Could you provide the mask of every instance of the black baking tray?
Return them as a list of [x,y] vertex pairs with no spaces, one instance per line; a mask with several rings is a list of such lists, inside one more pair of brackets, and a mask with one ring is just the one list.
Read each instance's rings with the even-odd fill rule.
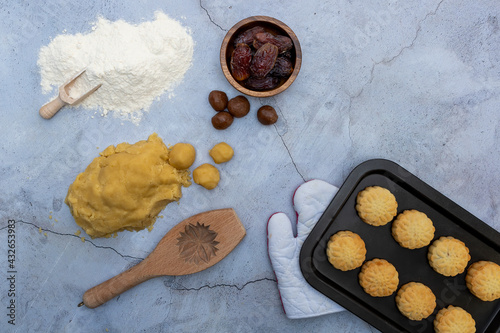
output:
[[[488,260],[500,264],[500,233],[483,222],[394,162],[381,159],[367,161],[357,166],[347,178],[303,244],[300,255],[300,265],[302,273],[309,284],[319,291],[359,317],[383,332],[413,332],[417,333],[434,332],[433,323],[435,316],[440,309],[449,305],[460,306],[470,313],[476,322],[476,332],[500,333],[500,300],[485,302],[472,295],[466,287],[465,280],[466,271],[455,277],[446,277],[439,274],[430,267],[427,260],[427,247],[415,250],[404,249],[394,240],[391,234],[392,222],[384,226],[375,227],[362,222],[355,209],[357,193],[368,186],[377,185],[389,189],[395,196],[398,203],[398,213],[408,209],[415,209],[425,213],[433,222],[436,229],[434,239],[444,236],[452,236],[463,241],[470,250],[471,259],[468,265],[480,260]],[[437,306],[433,314],[423,321],[412,321],[402,315],[397,308],[395,301],[396,292],[388,297],[374,298],[365,293],[358,283],[360,268],[346,272],[335,269],[328,261],[326,255],[326,245],[331,235],[341,230],[348,230],[358,233],[365,242],[367,250],[366,260],[381,258],[388,260],[395,266],[399,274],[399,287],[408,282],[414,281],[423,283],[432,289],[437,299]]]

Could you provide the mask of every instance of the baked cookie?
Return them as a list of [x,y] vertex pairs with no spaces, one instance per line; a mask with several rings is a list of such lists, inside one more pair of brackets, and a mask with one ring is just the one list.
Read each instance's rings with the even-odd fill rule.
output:
[[434,321],[434,329],[436,333],[472,333],[476,332],[475,322],[471,315],[466,311],[461,308],[450,305],[446,308],[443,308],[438,312]]
[[472,264],[467,271],[466,280],[466,285],[473,295],[484,301],[493,301],[500,298],[500,266],[494,262],[488,261],[479,261]]
[[351,270],[360,267],[365,260],[366,252],[365,244],[359,235],[350,231],[340,231],[331,236],[327,246],[327,256],[330,263],[336,268],[343,271]]
[[428,245],[434,237],[435,228],[431,220],[422,212],[415,210],[406,210],[398,215],[392,226],[392,234],[395,240],[403,247],[410,249],[417,249]]
[[392,220],[397,214],[397,202],[395,196],[388,190],[379,186],[372,186],[366,188],[358,193],[357,200],[356,209],[360,218],[366,223],[375,226],[381,226],[386,224]]
[[433,313],[436,306],[436,298],[431,289],[422,283],[416,282],[411,282],[402,286],[398,291],[396,297],[396,303],[399,310],[403,315],[412,320],[421,320],[426,318]]
[[359,283],[366,293],[374,297],[382,297],[389,296],[394,293],[397,289],[399,281],[397,269],[390,263],[383,259],[374,259],[364,263],[359,274]]
[[443,236],[433,242],[429,248],[427,257],[430,265],[436,272],[445,276],[455,276],[464,272],[467,265],[471,257],[470,258],[469,250],[463,242],[450,236],[446,237]]

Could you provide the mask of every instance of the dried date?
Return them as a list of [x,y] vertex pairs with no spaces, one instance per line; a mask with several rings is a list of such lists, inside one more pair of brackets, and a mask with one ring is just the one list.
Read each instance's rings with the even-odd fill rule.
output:
[[243,43],[239,43],[232,53],[230,62],[231,72],[233,76],[236,80],[241,81],[246,80],[250,75],[250,67],[252,60],[252,50],[248,45]]
[[273,76],[280,77],[287,77],[291,75],[293,71],[293,66],[291,60],[285,57],[281,56],[276,59],[275,65],[269,74]]
[[253,42],[253,47],[257,50],[265,44],[270,43],[278,47],[279,54],[285,53],[290,50],[293,46],[292,40],[288,37],[280,35],[274,35],[268,32],[260,32],[255,35]]
[[267,76],[263,78],[250,77],[246,82],[246,87],[253,90],[268,90],[276,88],[279,84],[280,83],[280,79],[276,77]]
[[278,55],[278,47],[270,43],[266,43],[261,47],[257,50],[251,61],[250,65],[250,69],[251,75],[258,78],[262,78],[266,76],[270,72],[274,66]]
[[262,32],[266,31],[263,27],[259,26],[255,26],[255,27],[249,29],[243,32],[236,37],[234,44],[236,45],[240,43],[242,43],[250,45],[252,44],[256,34]]

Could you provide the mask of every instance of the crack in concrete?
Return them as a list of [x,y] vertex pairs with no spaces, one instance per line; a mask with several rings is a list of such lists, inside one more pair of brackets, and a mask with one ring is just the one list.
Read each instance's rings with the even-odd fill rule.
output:
[[168,306],[167,307],[167,313],[166,313],[164,321],[167,322],[168,322],[169,317],[172,309],[172,303],[173,305],[172,298],[172,292],[171,288],[168,288],[169,297],[170,301]]
[[225,32],[228,30],[221,27],[221,26],[214,21],[213,20],[211,17],[211,16],[207,9],[202,5],[202,1],[200,0],[199,3],[200,7],[205,11],[210,21],[211,22],[220,29]]
[[[247,282],[240,286],[233,284],[226,284],[204,285],[197,288],[184,288],[186,287],[178,288],[170,288],[168,289],[179,291],[198,291],[206,288],[210,289],[227,287],[228,288],[235,288],[240,291],[244,289],[248,285],[264,281],[268,281],[277,282],[277,279],[265,278],[253,280]],[[24,224],[29,225],[37,229],[57,235],[62,236],[69,236],[74,237],[80,239],[80,236],[72,234],[62,233],[58,232],[48,229],[44,229],[40,227],[33,223],[20,220],[15,222]],[[145,258],[141,258],[122,254],[115,249],[111,247],[105,246],[100,246],[95,244],[91,241],[86,239],[85,242],[88,242],[97,248],[105,249],[109,249],[113,251],[122,257],[137,260],[142,260]],[[1,227],[0,231],[7,228],[6,226],[2,228]]]
[[349,96],[348,117],[348,134],[351,145],[353,142],[351,130],[352,121],[351,112],[352,105],[354,100],[360,96],[361,96],[365,88],[373,82],[375,74],[374,72],[376,67],[381,64],[386,65],[392,62],[400,56],[401,56],[404,51],[413,47],[422,29],[422,25],[427,19],[430,15],[435,15],[445,0],[441,0],[437,5],[434,10],[426,14],[424,18],[418,21],[417,28],[415,35],[410,44],[405,46],[399,50],[397,54],[388,59],[384,59],[377,62],[373,61],[370,73],[370,78],[364,83],[359,91],[354,95],[347,93],[348,98]]
[[352,136],[351,130],[352,124],[352,118],[351,113],[352,99],[354,98],[350,97],[349,100],[349,104],[347,109],[348,111],[348,135],[351,145],[352,146],[354,142]]
[[[15,222],[17,223],[15,224],[20,223],[30,225],[40,230],[53,234],[61,236],[69,236],[77,238],[80,240],[82,236],[78,236],[74,234],[70,234],[57,232],[49,229],[44,229],[37,225],[33,223],[20,220]],[[117,254],[124,258],[126,258],[136,260],[142,260],[145,258],[136,257],[122,254],[115,249],[111,247],[107,246],[103,246],[97,245],[90,240],[86,239],[85,238],[85,242],[87,242],[93,245],[94,247],[104,249],[108,249],[113,251]],[[8,227],[2,227],[0,231],[6,228]]]
[[278,133],[277,133],[279,136],[284,146],[287,151],[287,152],[290,157],[292,163],[297,172],[304,182],[306,181],[304,176],[302,175],[297,166],[286,143],[285,142],[283,136]]
[[[304,176],[302,175],[297,166],[289,149],[284,139],[282,134],[280,134],[276,125],[275,123],[274,125],[274,129],[275,127],[276,132],[280,138],[285,148],[286,149],[291,161],[294,166],[295,169],[304,182],[306,181]],[[275,109],[278,109],[279,113],[280,113],[281,117],[286,124],[286,119],[283,115],[283,113],[279,107],[280,106],[276,106]],[[275,105],[277,104],[275,103],[274,103]]]
[[359,97],[363,92],[366,86],[372,83],[374,78],[374,72],[376,67],[381,64],[386,65],[392,62],[400,56],[401,56],[404,51],[413,47],[416,41],[417,40],[422,29],[422,24],[426,21],[428,17],[432,15],[436,15],[437,12],[445,0],[441,0],[437,5],[434,10],[426,14],[424,18],[418,21],[417,28],[415,35],[410,44],[403,47],[397,54],[392,57],[388,59],[384,59],[377,62],[373,62],[370,72],[370,77],[368,81],[363,85],[357,94],[353,95],[348,95],[350,98],[350,107],[353,100]]
[[277,282],[277,280],[276,279],[268,278],[262,278],[260,279],[252,280],[247,282],[242,285],[241,286],[241,287],[235,284],[226,284],[204,285],[197,288],[184,288],[186,287],[178,288],[171,288],[172,290],[181,291],[199,291],[206,288],[210,289],[219,288],[235,288],[239,291],[243,290],[248,285],[265,281]]
[[428,17],[432,15],[436,15],[437,12],[444,1],[445,0],[441,0],[438,4],[434,10],[426,14],[425,17],[418,22],[418,27],[415,33],[415,36],[410,44],[402,48],[396,55],[391,58],[387,60],[383,60],[380,62],[374,64],[381,64],[379,63],[387,64],[391,62],[397,58],[407,49],[412,48],[420,33],[422,28],[422,23],[427,20]]

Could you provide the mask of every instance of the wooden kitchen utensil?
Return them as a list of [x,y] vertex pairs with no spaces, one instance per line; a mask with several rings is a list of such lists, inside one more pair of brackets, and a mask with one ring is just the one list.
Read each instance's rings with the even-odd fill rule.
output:
[[76,98],[69,96],[69,90],[75,82],[87,69],[84,69],[66,82],[60,86],[59,90],[59,94],[57,98],[46,104],[40,108],[39,113],[43,118],[48,119],[52,118],[63,106],[68,105],[74,105],[80,103],[84,99],[101,87],[102,83],[93,88],[88,91],[80,97]]
[[155,277],[166,275],[174,276],[192,274],[208,268],[222,260],[236,247],[246,234],[245,229],[232,207],[200,213],[184,220],[172,228],[160,241],[154,250],[143,261],[122,273],[86,291],[83,296],[83,302],[78,305],[84,305],[90,308],[98,307],[116,296],[141,283]]

